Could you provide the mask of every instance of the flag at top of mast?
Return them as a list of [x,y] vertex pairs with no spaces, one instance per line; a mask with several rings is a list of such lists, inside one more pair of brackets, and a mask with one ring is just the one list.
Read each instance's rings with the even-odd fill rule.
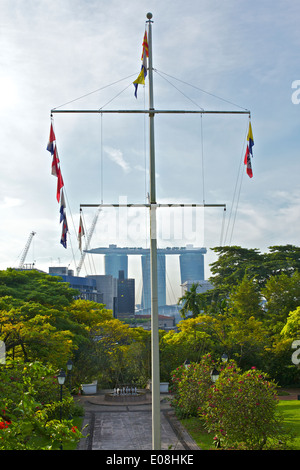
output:
[[147,35],[147,31],[145,31],[143,42],[142,47],[143,45],[142,54],[142,58],[141,56],[142,63],[141,70],[137,78],[133,83],[135,88],[135,96],[137,99],[137,94],[138,86],[139,84],[144,85],[145,85],[145,79],[147,75],[147,59],[149,56],[149,52]]

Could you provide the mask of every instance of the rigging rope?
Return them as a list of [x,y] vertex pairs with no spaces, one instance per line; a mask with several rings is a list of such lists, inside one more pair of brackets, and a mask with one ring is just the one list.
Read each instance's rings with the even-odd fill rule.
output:
[[118,97],[125,91],[130,87],[132,86],[132,83],[131,83],[128,85],[122,90],[118,93],[105,104],[99,108],[101,110],[106,106],[113,101]]
[[[231,230],[231,234],[229,240],[229,245],[231,244],[236,218],[241,190],[244,172],[242,170],[244,163],[243,161],[244,157],[244,144],[243,142],[243,144],[238,171],[232,201],[230,213],[225,236],[224,240],[224,244],[226,242],[232,215],[233,214],[234,206],[235,204],[235,210],[233,222]],[[248,131],[248,121],[245,136],[243,140],[245,143],[247,133]],[[237,192],[238,185],[239,183],[239,186],[237,198],[236,203],[235,200]],[[240,179],[240,184],[239,182]]]
[[[236,104],[228,100],[218,96],[212,93],[206,91],[202,89],[201,88],[187,82],[177,78],[164,72],[154,69],[156,73],[162,74],[167,76],[184,84],[196,89],[197,90],[208,95],[218,99],[222,101],[237,107],[243,110],[248,111],[247,109]],[[200,106],[195,103],[193,104],[195,104],[199,107]],[[190,101],[192,101],[189,97]]]
[[56,110],[62,107],[77,101],[91,95],[110,87],[123,81],[133,77],[134,76],[136,76],[136,73],[135,73],[111,83],[95,90],[91,92],[89,92],[79,97],[64,103],[54,108],[51,109]]
[[[64,192],[66,200],[66,201],[71,218],[72,223],[74,232],[76,235],[76,230],[75,226],[72,212],[71,207],[69,203],[69,202],[66,190],[64,185]],[[72,243],[72,239],[70,235],[69,239],[69,241],[71,248],[72,256],[75,267],[77,266],[74,252]],[[71,235],[69,231],[68,229],[69,236],[70,234]]]
[[101,204],[103,204],[103,191],[104,193],[103,183],[104,179],[103,178],[103,114],[101,114],[100,117],[100,196]]
[[[225,227],[225,217],[226,209],[224,210],[223,217],[221,235],[221,244],[225,242],[228,236],[230,224],[233,216],[233,221],[230,236],[230,244],[232,239],[236,218],[239,200],[242,184],[242,177],[240,181],[240,174],[241,168],[239,168],[238,174],[235,186],[230,214],[224,239],[223,238]],[[153,69],[157,74],[180,93],[193,104],[202,110],[204,110],[200,105],[184,93],[167,78],[170,78],[208,95],[247,111],[246,108],[240,106],[228,100],[214,94],[206,91],[199,87],[157,69]],[[52,109],[57,109],[96,93],[130,78],[131,78],[137,74],[135,73],[85,94]],[[103,114],[101,114],[100,133],[101,137],[100,150],[100,191],[101,203],[103,203]],[[201,123],[200,127],[201,141],[201,154],[202,176],[202,194],[203,202],[205,205],[205,186],[204,163],[203,123],[203,117],[201,113]],[[146,174],[147,170],[146,159],[146,134],[145,129],[146,125],[144,120],[144,144],[145,166],[145,192],[147,196],[147,181]],[[101,110],[127,90],[133,84],[131,83],[118,93],[105,104],[98,109]],[[68,205],[71,215],[72,223],[76,234],[76,231],[69,202],[68,200]],[[72,243],[70,243],[71,245],[74,262],[76,266]],[[145,90],[144,92],[144,110],[145,108]]]
[[223,211],[222,224],[220,240],[220,246],[223,246],[223,240],[225,224],[226,209],[225,207]]
[[205,187],[204,168],[204,155],[203,136],[203,116],[202,114],[200,115],[201,121],[201,151],[202,169],[202,182],[203,200],[203,204],[205,204]]
[[[203,108],[197,103],[189,97],[173,84],[171,82],[161,75],[164,72],[159,72],[158,70],[154,69],[155,72],[162,78],[166,81],[172,86],[180,93],[186,98],[190,101],[200,109],[202,110],[200,111],[204,111],[204,108]],[[168,75],[169,77],[174,78],[169,75]],[[165,75],[167,75],[166,73]]]
[[[96,271],[93,257],[92,256],[88,256],[88,260],[89,264],[90,272],[92,272],[96,273]],[[88,237],[88,232],[86,226],[85,218],[84,215],[83,210],[81,210],[85,234],[87,234],[86,237]],[[87,250],[89,247],[88,238],[86,238],[85,249]],[[89,253],[85,253],[85,254],[84,261],[85,259],[87,254]],[[85,265],[86,274],[87,272],[86,266]],[[93,266],[93,270],[92,268]]]

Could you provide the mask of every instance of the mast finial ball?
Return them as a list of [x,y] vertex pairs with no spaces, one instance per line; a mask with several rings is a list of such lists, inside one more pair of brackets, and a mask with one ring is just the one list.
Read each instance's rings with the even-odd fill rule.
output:
[[152,19],[153,16],[151,12],[148,12],[147,15],[146,15],[149,20]]

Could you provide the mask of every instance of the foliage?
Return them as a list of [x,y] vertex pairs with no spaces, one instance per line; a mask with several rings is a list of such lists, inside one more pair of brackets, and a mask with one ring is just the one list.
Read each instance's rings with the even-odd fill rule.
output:
[[216,384],[212,387],[204,410],[200,410],[199,414],[205,421],[208,431],[214,434],[214,439],[217,446],[227,449],[241,449],[254,450],[286,448],[291,437],[282,424],[282,418],[278,411],[276,395],[276,384],[268,380],[265,374],[253,368],[243,373],[234,364],[229,363],[221,372]]
[[[78,387],[80,383],[97,379],[101,388],[111,388],[119,384],[133,384],[144,387],[151,374],[150,345],[150,333],[140,328],[133,328],[112,317],[112,313],[101,304],[78,299],[78,293],[58,278],[35,271],[0,270],[0,340],[5,342],[7,358],[14,365],[9,386],[6,378],[2,380],[10,394],[2,396],[3,386],[0,382],[0,399],[7,414],[0,417],[0,433],[7,433],[6,445],[20,445],[20,449],[33,446],[37,436],[43,434],[63,437],[64,432],[70,437],[69,423],[57,421],[59,414],[56,380],[50,373],[39,379],[39,373],[29,364],[39,362],[51,365],[52,372],[65,366],[68,359],[73,359],[72,385]],[[174,393],[174,405],[180,415],[195,415],[206,401],[206,397],[211,386],[208,372],[213,360],[207,356],[203,360],[202,355],[209,352],[215,357],[220,357],[224,351],[230,358],[234,358],[241,369],[235,372],[240,377],[254,364],[282,385],[299,383],[299,370],[291,361],[291,345],[294,339],[300,339],[299,319],[300,297],[300,248],[288,245],[270,247],[267,254],[239,247],[218,247],[213,250],[219,254],[219,260],[212,265],[212,277],[213,289],[204,294],[198,294],[196,284],[180,300],[184,319],[177,326],[177,331],[160,332],[160,366],[161,380],[168,381],[170,376]],[[72,400],[64,394],[64,408],[67,414],[62,418],[67,420]],[[268,436],[277,430],[277,420],[272,418]],[[250,378],[241,389],[250,395]],[[253,444],[267,446],[272,444],[269,436],[265,444],[262,440]],[[182,365],[187,358],[193,364],[186,370]],[[9,372],[6,366],[1,369],[0,376]],[[233,391],[238,392],[233,379]],[[214,397],[222,398],[214,390]],[[253,405],[249,413],[258,409]]]
[[[77,291],[70,289],[66,283],[58,282],[59,278],[53,277],[37,271],[26,271],[9,270],[0,272],[0,289],[2,293],[9,291],[10,295],[0,296],[0,339],[5,342],[7,358],[20,359],[26,362],[39,360],[46,363],[50,363],[57,368],[65,367],[67,360],[72,357],[75,361],[80,359],[84,353],[86,358],[92,357],[95,349],[93,338],[101,323],[112,318],[112,314],[101,304],[73,298]],[[90,375],[95,375],[95,367],[88,368]],[[81,380],[81,375],[77,367],[76,379]],[[91,361],[98,367],[99,361]],[[83,369],[86,375],[86,368]]]
[[[290,450],[300,450],[300,414],[299,401],[295,400],[279,400],[278,405],[278,410],[282,417],[282,424],[292,436],[292,440],[289,444]],[[213,450],[217,447],[215,447],[212,434],[208,433],[205,429],[201,420],[197,417],[192,417],[188,418],[184,418],[180,420],[184,427],[188,432],[201,450]]]
[[77,290],[69,288],[68,283],[62,282],[58,282],[59,277],[52,276],[36,270],[23,271],[10,268],[4,271],[0,271],[0,297],[12,296],[16,299],[20,299],[26,302],[35,302],[44,305],[49,305],[58,307],[70,305],[74,298],[79,293]]
[[215,247],[212,250],[219,255],[217,261],[211,264],[212,277],[210,279],[215,288],[215,292],[209,292],[210,296],[216,297],[220,294],[224,297],[228,292],[244,278],[245,274],[250,278],[255,278],[258,285],[262,288],[271,277],[283,274],[290,276],[295,272],[300,271],[300,248],[293,245],[287,245],[283,246],[271,246],[268,253],[261,253],[256,249],[249,249],[238,246],[231,246]]
[[105,367],[102,371],[102,381],[109,387],[114,387],[124,384],[134,384],[138,386],[144,386],[150,375],[150,371],[147,365],[149,363],[150,333],[140,328],[131,328],[126,324],[119,320],[115,319],[104,321],[100,326],[98,332],[98,337],[97,348],[99,352],[105,360]]
[[[193,312],[192,305],[201,307],[199,315],[196,306],[192,315],[195,320],[194,330],[197,334],[193,337],[190,333],[189,318],[180,323],[178,333],[165,335],[164,344],[168,346],[168,357],[175,368],[174,360],[178,357],[178,363],[184,362],[183,354],[197,361],[200,353],[210,352],[217,356],[226,351],[229,357],[236,359],[239,365],[244,370],[254,365],[263,370],[282,385],[299,385],[299,372],[291,362],[291,339],[280,333],[285,331],[285,324],[291,325],[289,314],[300,306],[300,248],[292,245],[269,247],[269,253],[261,253],[256,249],[248,249],[237,246],[212,248],[219,256],[217,261],[211,265],[212,276],[209,280],[215,288],[201,294],[191,293],[192,304],[188,311]],[[187,340],[191,340],[190,354],[188,354]],[[299,333],[295,333],[294,339],[299,339]],[[183,328],[181,323],[186,323],[188,328]],[[173,345],[174,355],[170,352]]]
[[197,362],[202,355],[209,347],[209,334],[203,330],[202,320],[201,316],[196,318],[189,318],[178,323],[177,328],[177,332],[173,330],[170,331],[161,335],[160,344],[161,374],[164,380],[168,381],[171,373],[176,367],[182,364],[187,360]]
[[300,306],[294,310],[289,313],[286,323],[281,332],[281,335],[285,338],[290,338],[294,340],[300,339]]
[[[1,366],[0,373],[0,421],[6,425],[0,426],[0,450],[18,450],[51,449],[68,442],[78,442],[82,435],[65,416],[70,414],[74,408],[73,399],[65,392],[61,402],[59,397],[57,380],[52,369],[36,362],[25,365],[9,361],[6,365]],[[62,420],[59,419],[61,410],[63,410]]]
[[171,403],[176,410],[176,414],[180,417],[196,416],[206,401],[208,393],[211,387],[211,382],[210,373],[215,365],[215,363],[210,355],[202,356],[200,363],[192,363],[186,367],[183,364],[171,373],[171,383],[170,390],[173,396]]
[[266,301],[266,320],[273,332],[279,332],[283,327],[287,320],[289,313],[297,308],[300,304],[300,273],[296,271],[290,276],[284,273],[270,278],[266,284],[265,288],[261,291]]
[[[173,396],[172,403],[178,417],[183,418],[198,416],[200,420],[199,426],[204,425],[209,433],[213,434],[216,446],[225,449],[241,449],[254,450],[287,448],[291,435],[283,425],[281,416],[278,411],[277,386],[274,381],[270,381],[265,374],[254,367],[244,372],[237,366],[236,362],[231,360],[226,365],[214,362],[211,355],[204,355],[199,363],[193,363],[187,368],[182,366],[173,371],[171,390]],[[212,383],[210,375],[212,368],[217,368],[220,374],[215,384]]]
[[180,313],[183,318],[190,316],[194,317],[198,316],[203,308],[202,297],[198,295],[197,290],[199,283],[193,283],[188,291],[187,290],[183,296],[179,298],[177,304],[182,306],[180,310]]

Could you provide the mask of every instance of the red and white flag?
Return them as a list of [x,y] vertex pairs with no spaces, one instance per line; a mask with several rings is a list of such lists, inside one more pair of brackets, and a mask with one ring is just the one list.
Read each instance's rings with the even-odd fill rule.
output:
[[81,252],[82,250],[82,236],[86,235],[85,234],[81,216],[80,214],[80,218],[79,229],[78,236],[79,248]]

